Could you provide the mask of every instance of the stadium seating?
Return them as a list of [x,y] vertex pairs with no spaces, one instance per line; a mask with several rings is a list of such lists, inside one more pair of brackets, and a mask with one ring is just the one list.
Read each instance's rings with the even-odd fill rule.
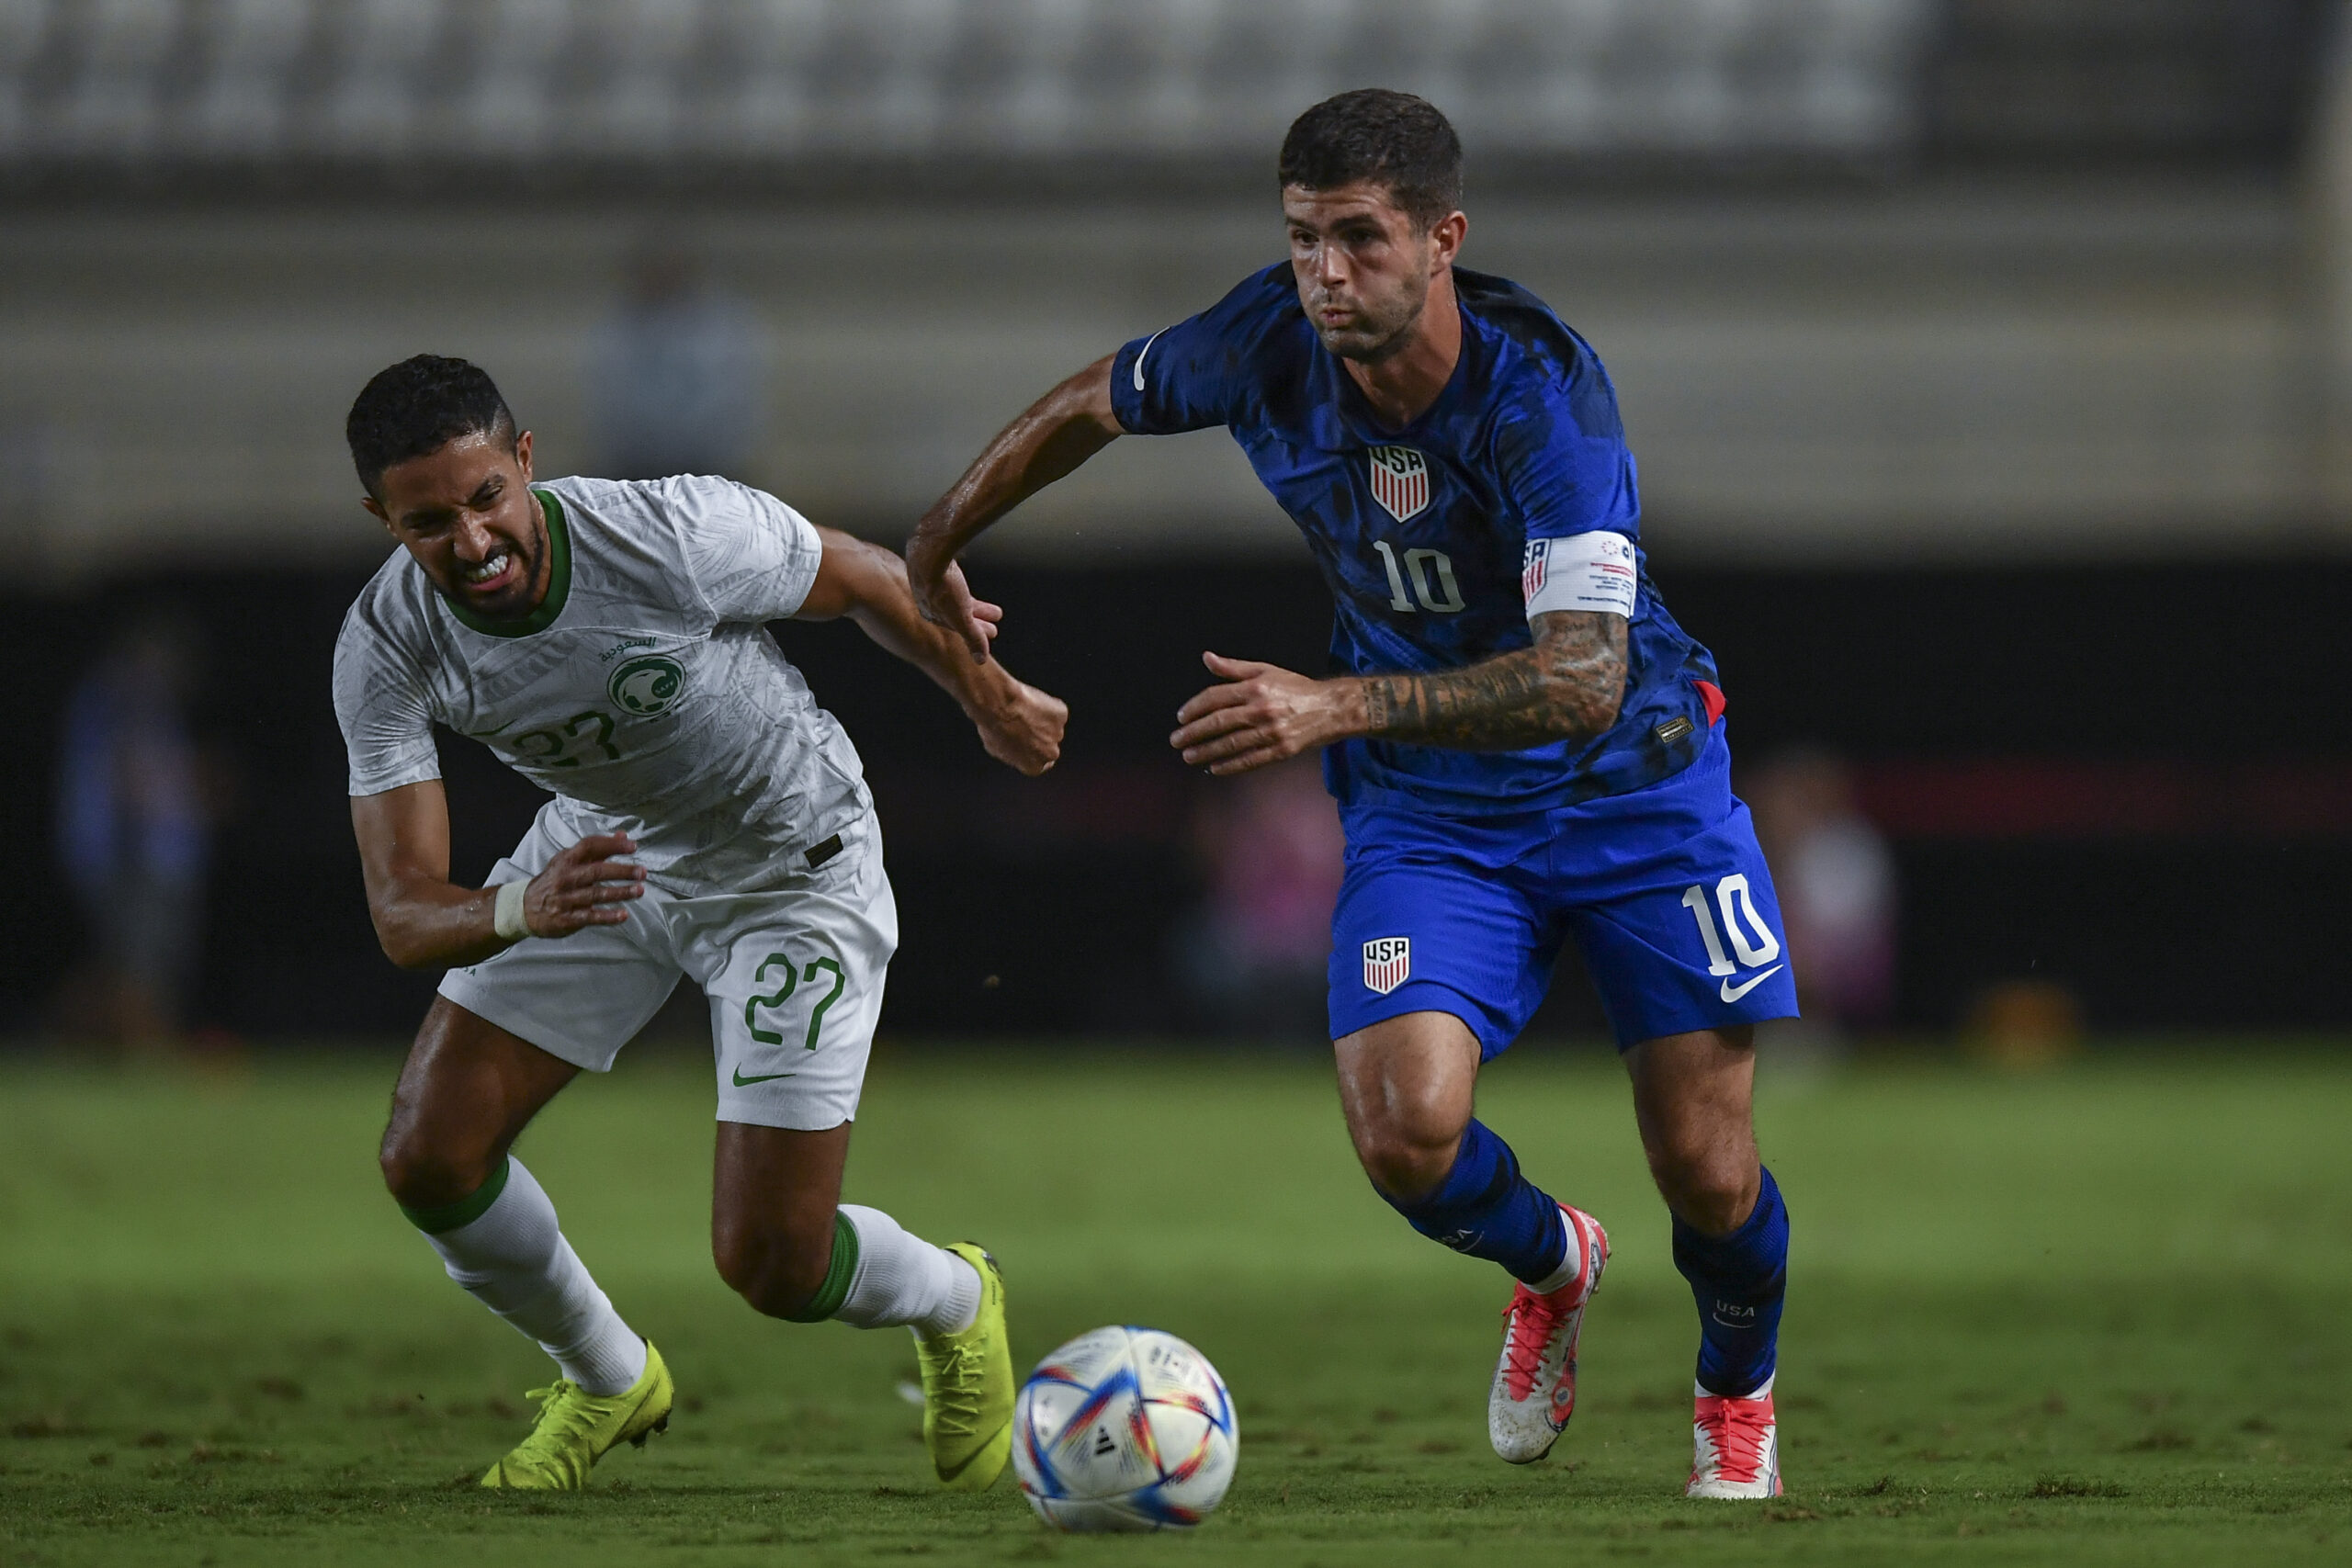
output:
[[788,163],[872,157],[1258,156],[1298,106],[1339,88],[1375,82],[1414,87],[1443,101],[1469,136],[1489,150],[1553,153],[1873,155],[1902,145],[1917,131],[1919,64],[1934,7],[1926,0],[0,0],[0,168],[331,163],[421,157],[447,164],[709,160]]

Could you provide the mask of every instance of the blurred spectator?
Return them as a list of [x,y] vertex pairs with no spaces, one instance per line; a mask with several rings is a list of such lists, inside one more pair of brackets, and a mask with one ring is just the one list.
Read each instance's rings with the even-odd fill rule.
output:
[[766,357],[764,335],[756,316],[741,300],[710,282],[692,257],[673,246],[659,243],[641,250],[628,265],[624,294],[614,314],[597,330],[590,355],[589,407],[597,443],[596,473],[613,479],[650,479],[684,473],[741,477],[752,451],[763,413]]
[[1205,902],[1180,930],[1177,960],[1180,977],[1205,1023],[1226,1032],[1263,1037],[1300,1036],[1318,1042],[1329,1035],[1325,999],[1331,915],[1341,877],[1343,843],[1334,804],[1324,789],[1317,759],[1301,758],[1214,784],[1195,822],[1195,843],[1208,883]]
[[82,681],[69,699],[59,773],[57,840],[63,872],[96,943],[95,956],[68,988],[63,1010],[68,1029],[133,1045],[168,1043],[180,1037],[187,977],[199,949],[209,835],[199,762],[183,711],[197,654],[190,631],[177,620],[159,616],[137,623]]
[[1801,750],[1781,753],[1768,763],[1745,789],[1773,874],[1808,1036],[1815,1043],[1834,1043],[1854,1029],[1883,1025],[1892,1013],[1897,897],[1893,861],[1883,835],[1855,807],[1850,779],[1842,762],[1824,752]]
[[2063,982],[2046,979],[2014,979],[1993,984],[1979,995],[1963,1029],[1962,1042],[1982,1060],[2011,1071],[2032,1071],[2051,1066],[2083,1051],[2086,1032],[2083,1007],[2077,994]]

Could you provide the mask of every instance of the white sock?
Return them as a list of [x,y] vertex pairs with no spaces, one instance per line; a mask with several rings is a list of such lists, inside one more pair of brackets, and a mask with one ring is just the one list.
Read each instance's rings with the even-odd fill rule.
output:
[[976,1320],[983,1289],[977,1269],[963,1258],[907,1232],[885,1213],[861,1205],[842,1204],[839,1211],[856,1233],[860,1257],[846,1297],[834,1317],[862,1328],[907,1324],[924,1338],[961,1332]]
[[504,1187],[481,1216],[457,1228],[426,1235],[452,1280],[555,1359],[563,1376],[592,1394],[606,1396],[625,1392],[642,1376],[647,1361],[646,1343],[621,1319],[560,1230],[556,1210],[545,1191],[519,1160],[509,1158]]
[[1526,1288],[1538,1295],[1547,1295],[1576,1283],[1582,1275],[1587,1263],[1586,1253],[1577,1228],[1563,1211],[1559,1217],[1566,1237],[1566,1249],[1560,1268],[1544,1280],[1530,1283]]

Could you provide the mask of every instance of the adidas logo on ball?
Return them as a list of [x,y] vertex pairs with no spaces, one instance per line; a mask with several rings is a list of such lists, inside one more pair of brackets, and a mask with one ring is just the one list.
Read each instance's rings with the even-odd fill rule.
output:
[[1073,1339],[1046,1357],[1019,1393],[1014,1410],[1012,1461],[1021,1487],[1037,1513],[1049,1523],[1069,1531],[1139,1531],[1194,1526],[1219,1504],[1233,1478],[1238,1447],[1238,1427],[1229,1393],[1214,1367],[1194,1348],[1171,1335],[1143,1328],[1108,1326]]

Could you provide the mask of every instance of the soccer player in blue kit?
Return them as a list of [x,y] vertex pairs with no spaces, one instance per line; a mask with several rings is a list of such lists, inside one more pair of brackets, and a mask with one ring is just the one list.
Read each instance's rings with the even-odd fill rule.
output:
[[1593,350],[1525,288],[1453,265],[1464,239],[1459,139],[1439,110],[1411,95],[1367,88],[1319,103],[1292,125],[1279,159],[1291,259],[1248,277],[1209,310],[1124,347],[1068,378],[1008,427],[922,519],[906,551],[919,603],[985,658],[988,636],[950,562],[989,524],[1117,437],[1226,426],[1310,545],[1337,603],[1329,680],[1208,653],[1216,683],[1183,705],[1171,740],[1187,763],[1230,775],[1319,748],[1348,840],[1329,972],[1329,1015],[1345,1120],[1372,1185],[1420,1234],[1499,1265],[1518,1280],[1489,1398],[1489,1437],[1502,1459],[1529,1463],[1548,1452],[1573,1411],[1578,1329],[1610,1253],[1601,1225],[1532,1184],[1510,1148],[1472,1114],[1478,1067],[1510,1046],[1538,1006],[1564,940],[1579,942],[1631,1077],[1636,1122],[1700,1314],[1690,1496],[1752,1499],[1781,1491],[1772,1392],[1788,1240],[1787,1211],[1752,1135],[1753,1024],[1796,1012],[1772,886],[1746,807],[1730,793],[1723,698],[1711,656],[1676,624],[1644,569],[1634,470],[1608,377]]

